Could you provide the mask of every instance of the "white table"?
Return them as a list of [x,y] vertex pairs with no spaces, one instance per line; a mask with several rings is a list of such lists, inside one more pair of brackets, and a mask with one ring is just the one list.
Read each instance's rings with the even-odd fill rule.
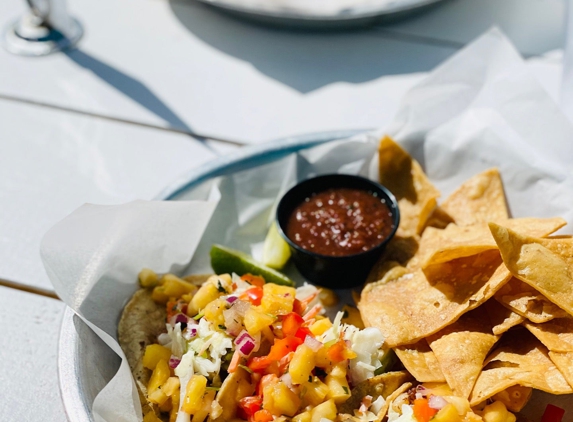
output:
[[[240,147],[232,143],[256,143],[293,134],[330,130],[381,127],[391,119],[403,94],[428,71],[494,24],[504,30],[530,62],[531,69],[554,98],[558,97],[561,68],[559,53],[546,53],[562,48],[564,11],[562,0],[450,0],[424,14],[395,24],[342,33],[291,32],[247,24],[190,0],[70,0],[71,11],[84,22],[86,34],[77,51],[40,58],[24,58],[11,55],[0,49],[0,188],[0,283],[11,287],[0,287],[0,321],[3,341],[0,354],[0,419],[11,421],[66,421],[57,379],[57,337],[64,304],[45,295],[54,295],[38,256],[39,242],[47,229],[84,202],[114,204],[138,198],[150,199],[179,175],[219,155]],[[19,15],[25,6],[22,0],[0,1],[0,26]],[[192,133],[220,140],[193,138]]]

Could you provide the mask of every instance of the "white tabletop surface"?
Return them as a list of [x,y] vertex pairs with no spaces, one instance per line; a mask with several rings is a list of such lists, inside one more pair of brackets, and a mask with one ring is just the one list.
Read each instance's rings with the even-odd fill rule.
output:
[[[51,288],[37,253],[44,231],[84,202],[119,203],[139,198],[150,199],[181,174],[238,146],[211,140],[197,140],[184,132],[246,143],[256,143],[288,135],[328,130],[382,127],[392,118],[404,93],[426,73],[492,25],[500,26],[529,60],[531,70],[555,99],[559,97],[561,62],[559,51],[564,39],[564,2],[560,0],[449,0],[421,15],[394,24],[341,33],[292,32],[248,24],[190,0],[69,0],[71,11],[85,24],[86,34],[77,51],[40,58],[21,58],[0,50],[0,243],[0,282],[49,294]],[[57,336],[64,305],[57,300],[0,286],[0,329],[4,338],[0,352],[0,419],[11,421],[66,421],[59,394],[57,376]],[[0,26],[24,11],[23,0],[0,1]]]

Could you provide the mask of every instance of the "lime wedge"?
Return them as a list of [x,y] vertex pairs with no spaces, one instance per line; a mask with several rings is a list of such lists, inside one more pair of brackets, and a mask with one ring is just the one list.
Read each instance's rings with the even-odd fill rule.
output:
[[273,222],[264,241],[262,260],[263,258],[263,264],[275,269],[279,270],[283,268],[289,259],[291,255],[290,249],[288,244],[279,233],[278,229],[275,222]]
[[211,265],[215,273],[219,274],[228,273],[235,273],[241,276],[248,273],[261,276],[268,282],[283,285],[294,286],[294,282],[285,275],[254,260],[248,255],[240,251],[235,250],[219,245],[213,245],[210,252],[211,261]]

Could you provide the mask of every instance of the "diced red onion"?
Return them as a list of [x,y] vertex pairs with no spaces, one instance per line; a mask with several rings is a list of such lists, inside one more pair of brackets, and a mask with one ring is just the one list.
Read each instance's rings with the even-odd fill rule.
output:
[[177,368],[177,367],[181,361],[181,359],[177,358],[178,357],[172,355],[169,361],[169,364],[170,368],[174,369]]
[[243,328],[242,322],[244,318],[236,312],[235,306],[231,306],[231,308],[224,311],[223,312],[226,330],[228,333],[235,336],[239,334]]
[[416,388],[416,398],[423,398],[427,396],[430,392],[430,390],[426,388],[421,385],[418,385]]
[[252,342],[254,342],[254,340],[252,336],[245,330],[244,330],[236,337],[235,342],[235,344],[238,345],[242,344],[245,340],[249,340]]
[[304,344],[314,351],[315,352],[319,352],[318,351],[323,345],[323,343],[322,343],[316,339],[308,335],[305,337]]
[[183,337],[187,340],[189,340],[197,336],[198,332],[198,329],[195,327],[188,326],[184,332],[183,333]]
[[177,314],[176,316],[175,323],[187,323],[188,321],[188,317],[186,315],[182,314]]
[[242,355],[247,356],[252,352],[255,347],[255,345],[254,341],[246,340],[239,346],[239,350]]
[[428,405],[432,408],[438,410],[442,409],[444,407],[448,404],[446,400],[443,397],[439,396],[432,395],[429,399]]
[[228,296],[226,299],[226,301],[230,304],[231,304],[237,300],[239,298],[236,296]]

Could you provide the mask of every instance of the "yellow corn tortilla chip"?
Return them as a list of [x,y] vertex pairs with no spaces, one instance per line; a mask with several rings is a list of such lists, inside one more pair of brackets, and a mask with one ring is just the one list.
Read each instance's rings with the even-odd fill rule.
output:
[[496,250],[432,267],[442,267],[428,277],[420,270],[407,273],[396,279],[384,282],[371,283],[365,286],[358,306],[366,326],[378,327],[382,332],[389,347],[411,344],[440,330],[456,320],[464,313],[475,308],[488,299],[510,278],[510,274],[501,263],[501,258]]
[[339,413],[346,413],[352,415],[354,410],[359,408],[362,401],[365,396],[370,395],[375,400],[380,396],[386,399],[401,386],[405,383],[413,381],[412,377],[407,371],[394,371],[375,376],[356,385],[351,392],[351,396],[345,402],[338,404],[338,409]]
[[546,347],[551,351],[558,352],[573,352],[573,318],[558,318],[542,324],[536,324],[529,322],[525,322],[523,325]]
[[549,356],[553,362],[557,367],[560,371],[571,387],[573,388],[573,352],[556,352],[550,351]]
[[482,223],[501,221],[508,219],[508,212],[502,182],[499,172],[496,168],[492,168],[474,176],[465,182],[455,191],[441,204],[441,208],[449,215],[453,218],[457,225],[464,226]]
[[490,299],[483,305],[488,315],[492,325],[492,331],[494,335],[500,335],[507,331],[511,328],[520,324],[525,321],[524,317],[505,307],[498,302],[494,298]]
[[379,173],[380,183],[387,187],[395,196],[398,201],[400,212],[400,223],[396,234],[401,237],[410,237],[421,233],[428,218],[436,206],[439,192],[427,178],[418,162],[413,159],[406,151],[389,137],[385,136],[381,141],[379,147]]
[[423,339],[411,345],[400,346],[394,349],[396,354],[404,366],[414,377],[418,382],[445,382],[446,379],[434,354],[427,343],[426,339]]
[[432,212],[426,222],[425,228],[432,227],[440,229],[444,229],[451,223],[455,223],[454,219],[438,205]]
[[[450,260],[483,252],[487,250],[497,249],[497,245],[492,235],[487,223],[480,223],[470,226],[459,226],[451,223],[446,229],[432,237],[434,243],[432,252],[426,252],[427,258],[423,260],[423,268],[431,265],[450,261]],[[504,226],[521,233],[536,237],[544,237],[553,233],[567,224],[564,219],[557,217],[555,218],[524,218],[508,219],[503,222]]]
[[512,277],[495,295],[494,297],[499,303],[530,321],[536,323],[543,323],[551,320],[555,318],[562,318],[568,316],[566,312],[550,301],[537,291],[527,284],[516,278]]
[[404,266],[418,253],[420,238],[417,236],[405,237],[395,236],[389,243],[381,256],[370,272],[367,278],[367,282],[374,282],[382,279],[389,270],[396,266]]
[[492,333],[488,317],[484,309],[480,307],[461,316],[458,320],[437,333],[429,336],[427,340],[454,395],[467,398],[472,390],[475,382],[482,369],[483,363],[488,353],[499,338]]
[[490,223],[490,228],[500,250],[504,263],[512,274],[538,291],[551,301],[573,316],[573,240],[569,238],[546,239],[534,238],[522,235],[494,223]]
[[523,328],[505,333],[503,337],[500,346],[486,359],[484,369],[480,374],[469,398],[471,407],[476,406],[496,394],[512,386],[517,385],[534,388],[554,394],[573,394],[573,389],[568,383],[549,357],[547,349],[532,335]]

